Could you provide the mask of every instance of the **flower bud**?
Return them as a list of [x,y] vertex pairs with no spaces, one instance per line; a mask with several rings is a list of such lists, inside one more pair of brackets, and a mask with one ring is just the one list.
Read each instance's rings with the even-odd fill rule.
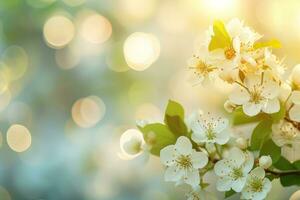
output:
[[259,166],[265,169],[269,168],[272,164],[272,160],[270,156],[269,155],[267,156],[261,156],[259,159]]
[[239,148],[242,149],[246,149],[248,147],[248,143],[247,139],[243,138],[239,137],[241,138],[236,139],[236,143]]
[[120,139],[120,146],[122,153],[125,157],[132,158],[136,157],[138,155],[143,151],[143,147],[145,143],[141,132],[135,129],[129,129],[123,133]]

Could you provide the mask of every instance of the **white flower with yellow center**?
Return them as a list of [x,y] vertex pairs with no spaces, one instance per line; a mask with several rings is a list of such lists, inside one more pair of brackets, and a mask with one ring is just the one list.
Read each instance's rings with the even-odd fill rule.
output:
[[215,174],[219,177],[216,186],[218,191],[228,191],[232,189],[236,192],[241,192],[246,182],[247,176],[250,171],[252,168],[254,163],[254,159],[252,153],[248,152],[244,152],[238,148],[234,147],[229,151],[228,157],[221,160],[216,163],[214,167]]
[[230,136],[229,131],[229,127],[228,129],[229,122],[227,119],[220,117],[213,116],[210,112],[204,114],[200,112],[192,114],[189,120],[189,125],[193,132],[192,135],[192,140],[196,142],[197,143],[216,143],[222,145],[228,142]]
[[214,57],[218,61],[218,65],[221,71],[220,77],[227,82],[231,82],[231,79],[237,80],[238,76],[238,69],[242,63],[248,63],[251,65],[256,65],[256,61],[253,57],[253,46],[256,41],[262,36],[255,32],[248,27],[244,26],[243,22],[237,19],[233,19],[226,24],[226,29],[228,33],[231,40],[231,45],[223,49],[217,49],[211,52],[211,57]]
[[289,145],[296,144],[300,145],[300,132],[295,125],[291,122],[285,120],[281,120],[279,123],[275,124],[272,125],[272,139],[276,145],[280,146],[281,147],[285,145]]
[[250,75],[245,78],[244,83],[237,83],[233,91],[229,96],[229,100],[235,104],[242,105],[244,113],[249,116],[254,116],[262,111],[266,113],[275,113],[279,111],[280,107],[280,103],[278,99],[278,96],[280,92],[280,88],[278,83],[274,80],[266,73],[260,76],[254,75]]
[[189,68],[192,72],[190,79],[194,85],[195,84],[201,83],[204,81],[209,81],[214,80],[217,74],[218,69],[210,62],[205,59],[195,55],[193,57],[188,60],[188,66]]
[[192,142],[186,137],[182,136],[177,139],[176,145],[170,145],[162,149],[160,153],[160,157],[161,161],[167,168],[165,174],[165,180],[174,182],[179,183],[183,182],[192,186],[195,187],[200,184],[200,180],[199,169],[203,168],[208,162],[208,158],[206,154],[202,152],[198,152],[192,149]]
[[266,178],[265,177],[265,172],[263,168],[259,167],[258,167],[253,170],[252,170],[247,179],[246,185],[245,186],[242,191],[242,199],[261,200],[265,199],[267,195],[271,189],[272,186],[270,180]]

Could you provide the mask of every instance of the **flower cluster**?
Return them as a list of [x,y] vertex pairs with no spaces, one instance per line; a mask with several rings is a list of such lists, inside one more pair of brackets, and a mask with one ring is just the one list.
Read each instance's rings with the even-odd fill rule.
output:
[[[132,131],[134,134],[125,133],[121,138],[121,145],[122,153],[134,157],[151,154],[160,157],[161,163],[166,167],[165,180],[180,185],[188,185],[189,189],[186,195],[188,200],[197,200],[201,199],[212,200],[218,199],[212,192],[207,189],[209,184],[214,184],[217,191],[225,193],[225,198],[236,194],[240,194],[241,199],[261,200],[266,198],[271,189],[273,179],[280,179],[282,186],[300,185],[300,159],[295,152],[300,149],[300,65],[296,65],[287,81],[284,77],[285,69],[281,61],[273,54],[272,49],[280,47],[280,43],[276,40],[261,43],[262,36],[236,18],[225,24],[216,20],[206,33],[205,41],[197,46],[193,57],[189,59],[188,64],[192,74],[192,78],[197,84],[209,81],[214,82],[217,78],[233,86],[224,107],[231,115],[231,119],[208,112],[198,111],[186,117],[182,106],[177,102],[169,101],[165,114],[164,123],[138,123],[138,130]],[[255,128],[251,131],[250,137],[236,137],[232,128],[237,125],[254,124]],[[204,176],[212,171],[217,178],[215,183],[206,182]],[[286,152],[291,152],[293,156],[289,156]]]

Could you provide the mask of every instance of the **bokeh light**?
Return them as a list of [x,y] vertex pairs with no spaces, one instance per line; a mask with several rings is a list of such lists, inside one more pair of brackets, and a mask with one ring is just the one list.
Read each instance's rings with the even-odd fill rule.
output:
[[2,72],[5,73],[6,79],[11,80],[16,80],[21,78],[25,73],[28,68],[29,64],[29,60],[28,56],[24,48],[14,45],[13,46],[9,46],[4,52],[2,56],[2,60],[5,65],[1,65]]
[[112,28],[111,24],[104,16],[97,14],[92,14],[87,16],[86,16],[82,23],[81,27],[81,31],[80,31],[83,38],[89,42],[93,43],[100,44],[108,40],[110,37],[112,33]]
[[18,152],[23,152],[27,150],[31,145],[31,135],[29,131],[25,126],[17,124],[14,124],[8,129],[7,134],[7,142],[10,148],[15,151]]
[[116,4],[116,8],[115,13],[121,23],[125,25],[134,25],[142,22],[148,19],[154,13],[157,2],[157,0],[119,0],[119,4]]
[[144,120],[146,119],[154,122],[158,122],[162,120],[162,117],[163,115],[161,111],[158,107],[153,104],[149,103],[145,103],[141,105],[136,109],[135,118],[135,119],[139,121],[140,120]]
[[58,66],[62,69],[66,70],[71,69],[78,65],[80,61],[81,57],[80,53],[78,49],[72,46],[70,46],[65,48],[56,50],[55,55],[55,60]]
[[88,97],[79,99],[73,104],[72,111],[72,118],[75,123],[80,127],[85,128],[89,128],[94,126],[102,119],[105,114],[105,110],[106,110],[104,102],[98,97],[94,96],[90,96]]
[[72,21],[66,17],[61,15],[56,15],[58,16],[53,16],[48,19],[44,25],[44,30],[43,28],[44,36],[44,37],[48,45],[53,48],[61,48],[65,46],[70,42],[71,42],[74,37],[75,33],[75,28]]
[[4,110],[9,104],[11,100],[12,97],[11,94],[10,90],[7,90],[1,94],[0,95],[0,112]]
[[142,71],[146,69],[152,65],[158,58],[160,53],[160,45],[159,41],[154,35],[146,33],[138,32],[134,32],[136,33],[131,34],[126,40],[124,44],[124,53],[127,64],[133,69],[137,71]]

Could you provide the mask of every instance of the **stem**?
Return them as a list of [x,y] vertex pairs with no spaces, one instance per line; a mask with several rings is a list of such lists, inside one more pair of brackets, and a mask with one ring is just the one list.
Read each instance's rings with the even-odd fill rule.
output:
[[214,145],[216,149],[216,152],[220,159],[222,158],[222,155],[220,151],[219,150],[218,145],[217,147],[216,142]]
[[248,88],[244,85],[241,83],[237,81],[234,82],[236,83],[242,87],[250,94],[250,92]]
[[276,171],[268,169],[265,170],[265,171],[274,175],[280,176],[289,175],[296,175],[294,174],[300,175],[300,170],[296,170],[284,171]]

